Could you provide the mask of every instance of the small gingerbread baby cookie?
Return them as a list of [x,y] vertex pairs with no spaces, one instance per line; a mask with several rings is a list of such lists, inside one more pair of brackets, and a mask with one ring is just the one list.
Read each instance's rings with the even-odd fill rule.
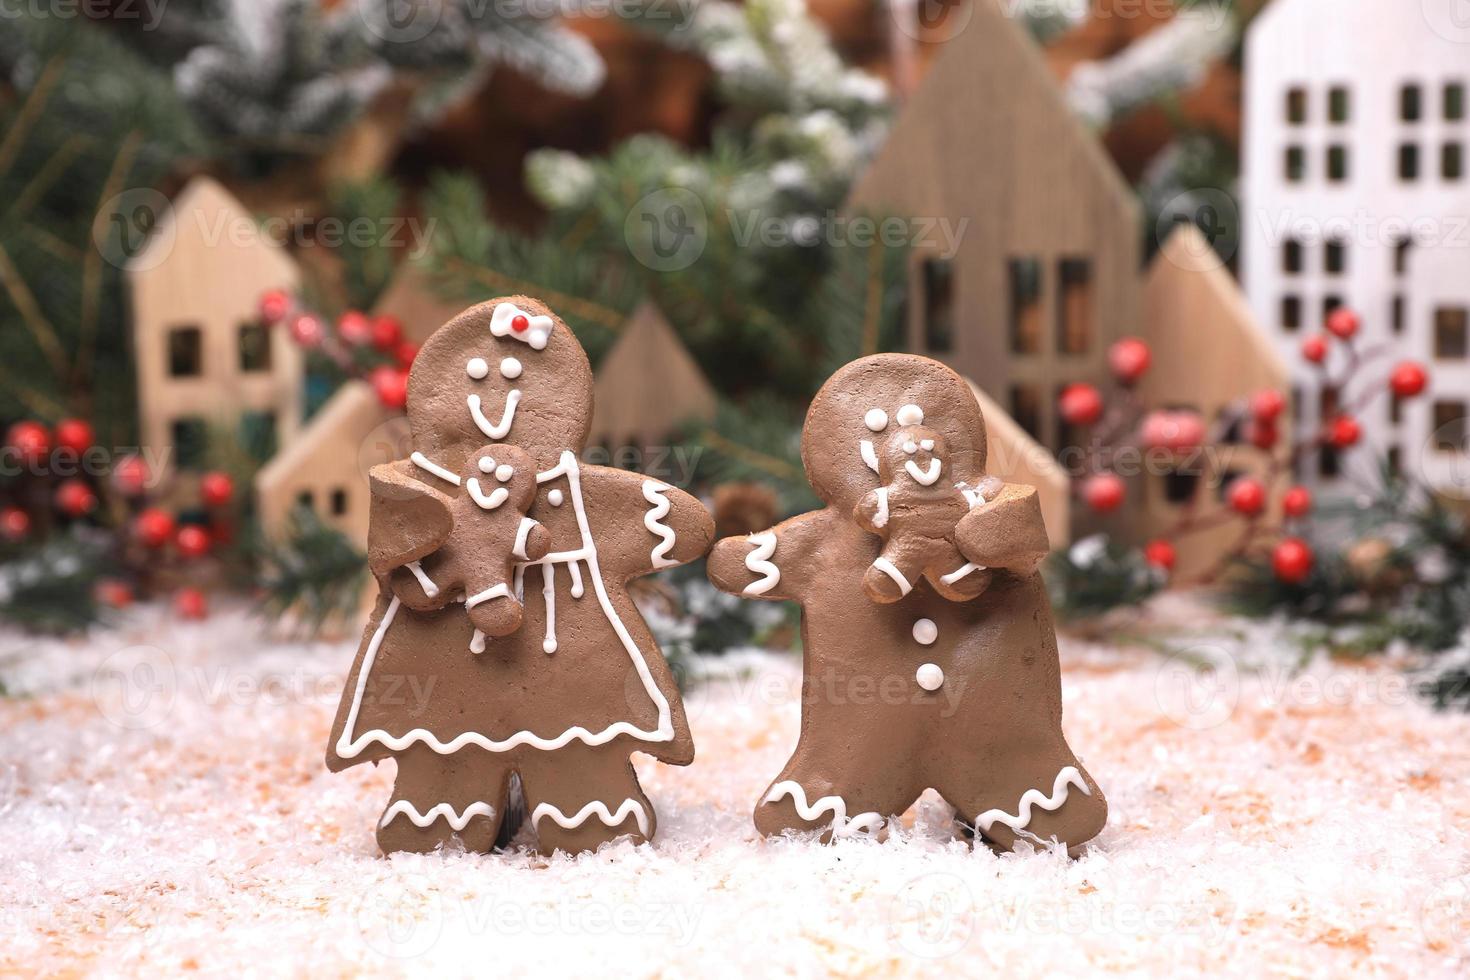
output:
[[876,603],[893,603],[908,595],[921,575],[947,600],[960,601],[976,598],[989,584],[990,572],[965,560],[955,540],[956,527],[973,506],[984,502],[986,489],[1000,490],[1001,484],[990,477],[978,488],[954,484],[947,443],[942,433],[922,425],[922,410],[912,405],[900,409],[900,416],[908,421],[889,436],[878,455],[880,486],[865,495],[854,510],[854,518],[860,526],[884,539],[885,546],[864,577],[864,592]]

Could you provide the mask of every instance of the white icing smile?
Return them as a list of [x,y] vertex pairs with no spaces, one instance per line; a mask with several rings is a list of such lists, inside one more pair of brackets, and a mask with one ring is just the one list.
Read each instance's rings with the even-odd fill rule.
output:
[[476,504],[486,510],[494,510],[503,504],[509,497],[509,491],[504,487],[497,487],[489,495],[484,492],[478,479],[472,478],[466,482],[466,488]]
[[930,486],[937,482],[940,476],[942,464],[938,457],[932,457],[926,470],[922,470],[913,460],[905,460],[905,468],[908,474],[916,481],[925,486]]
[[512,389],[507,394],[501,419],[498,424],[492,424],[483,412],[481,398],[475,394],[468,395],[467,403],[471,416],[481,431],[491,439],[498,440],[505,438],[513,423],[516,410],[522,396],[520,389]]

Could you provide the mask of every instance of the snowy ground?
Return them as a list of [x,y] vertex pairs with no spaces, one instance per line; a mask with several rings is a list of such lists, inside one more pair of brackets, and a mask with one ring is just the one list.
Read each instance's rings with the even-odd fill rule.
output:
[[1074,977],[1085,973],[1465,976],[1470,956],[1470,717],[1434,714],[1413,700],[1398,666],[1318,662],[1294,673],[1297,655],[1279,633],[1195,620],[1176,654],[1065,642],[1066,730],[1112,803],[1111,825],[1086,857],[995,855],[953,839],[944,805],[927,797],[886,842],[845,841],[833,847],[756,838],[748,814],[796,741],[798,665],[788,658],[745,657],[736,676],[708,682],[688,699],[700,757],[688,770],[640,766],[661,818],[655,846],[614,845],[592,856],[546,860],[530,853],[378,857],[372,833],[392,776],[387,768],[328,775],[320,758],[352,644],[272,644],[245,615],[225,611],[206,624],[176,624],[158,610],[140,610],[129,624],[74,644],[0,636],[0,836],[0,974],[201,972],[561,975],[929,974]]

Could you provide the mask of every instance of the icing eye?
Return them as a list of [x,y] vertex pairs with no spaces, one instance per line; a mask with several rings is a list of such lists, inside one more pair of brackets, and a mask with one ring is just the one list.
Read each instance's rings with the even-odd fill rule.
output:
[[507,357],[500,362],[499,369],[503,378],[510,380],[516,379],[521,375],[523,370],[521,362],[517,359],[513,357]]
[[935,446],[935,441],[931,439],[925,439],[920,442],[920,448],[926,451],[932,451]]
[[921,424],[924,419],[924,414],[922,410],[919,406],[912,404],[908,404],[901,407],[896,414],[896,418],[900,425],[914,425]]
[[864,417],[864,422],[867,428],[874,432],[878,432],[887,427],[888,421],[888,417],[886,412],[880,408],[873,408],[868,410]]
[[904,452],[911,455],[917,452],[918,447],[911,439],[903,444],[903,448]]
[[502,464],[495,469],[495,476],[498,481],[503,483],[509,481],[514,474],[514,470],[512,466],[508,464]]
[[487,362],[482,358],[476,357],[468,361],[466,368],[467,373],[470,378],[477,380],[481,380],[488,376],[489,371]]
[[551,506],[558,507],[563,503],[563,492],[559,489],[553,489],[548,494],[547,499]]
[[478,459],[478,467],[483,474],[488,474],[496,469],[496,462],[492,457],[486,456]]

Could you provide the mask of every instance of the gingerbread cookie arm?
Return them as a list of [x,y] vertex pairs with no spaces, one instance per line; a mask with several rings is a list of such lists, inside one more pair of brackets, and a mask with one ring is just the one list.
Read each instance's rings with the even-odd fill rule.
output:
[[385,576],[395,569],[423,559],[443,546],[449,539],[453,530],[452,501],[445,495],[409,475],[400,463],[377,465],[370,472],[370,499],[368,551],[370,568],[376,576]]
[[1036,489],[1030,486],[1006,484],[1002,487],[998,495],[972,508],[956,527],[955,540],[967,560],[981,567],[1007,570],[1022,575],[1032,573],[1051,550]]
[[706,571],[712,583],[721,590],[747,598],[802,601],[806,591],[814,552],[835,518],[835,512],[829,509],[794,517],[770,529],[745,536],[729,537],[717,542],[710,555]]
[[627,581],[693,561],[707,552],[715,534],[713,520],[699,499],[661,481],[632,472],[605,467],[584,466],[580,474],[594,524],[599,533],[622,535],[616,548],[606,548],[600,559],[611,577]]

